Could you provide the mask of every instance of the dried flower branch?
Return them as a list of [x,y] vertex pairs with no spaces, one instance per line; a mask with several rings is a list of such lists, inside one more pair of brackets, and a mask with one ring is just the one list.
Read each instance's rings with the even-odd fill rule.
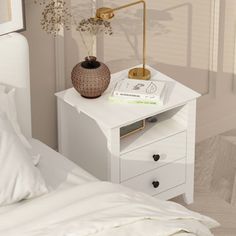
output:
[[[81,20],[76,28],[76,30],[80,33],[82,40],[83,43],[87,49],[88,53],[88,56],[91,56],[92,54],[95,37],[96,36],[102,33],[109,35],[112,35],[113,33],[111,25],[111,23],[107,21],[101,19],[95,18],[90,18],[86,19],[83,19]],[[90,45],[87,45],[84,35],[87,33],[90,37],[90,41],[91,41]]]
[[87,32],[91,34],[96,36],[97,35],[101,33],[108,34],[108,35],[112,35],[113,34],[111,24],[110,22],[101,19],[93,18],[87,18],[89,19],[84,19],[80,21],[78,26],[77,26],[76,30],[83,32]]
[[[44,5],[44,9],[42,13],[41,26],[46,32],[55,36],[57,35],[61,28],[65,28],[67,31],[71,28],[73,16],[70,11],[66,4],[65,0],[34,0],[35,4]],[[83,19],[78,23],[74,22],[73,24],[76,26],[76,30],[81,34],[82,41],[88,52],[89,58],[92,54],[95,37],[96,36],[102,33],[109,35],[113,34],[111,22],[96,18],[89,18],[87,19]],[[85,36],[87,33],[90,37],[90,42],[86,44]]]
[[46,1],[44,0],[34,0],[34,3],[37,4],[37,3],[41,5],[47,4],[46,3]]
[[41,25],[42,27],[47,33],[52,34],[55,36],[60,30],[63,27],[68,30],[70,29],[71,21],[71,17],[72,17],[69,10],[66,6],[66,2],[63,0],[52,0],[47,3],[46,4],[45,0],[41,0],[41,4],[45,5],[44,9],[42,13]]

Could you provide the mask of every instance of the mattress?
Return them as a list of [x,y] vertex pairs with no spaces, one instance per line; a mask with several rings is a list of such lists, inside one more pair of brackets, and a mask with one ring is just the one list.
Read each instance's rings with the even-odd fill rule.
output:
[[46,182],[46,183],[50,190],[54,190],[59,189],[71,187],[71,186],[84,184],[93,181],[98,181],[96,178],[62,155],[47,146],[38,140],[32,139],[30,142],[32,146],[33,150],[35,154],[40,154],[40,161],[38,166]]

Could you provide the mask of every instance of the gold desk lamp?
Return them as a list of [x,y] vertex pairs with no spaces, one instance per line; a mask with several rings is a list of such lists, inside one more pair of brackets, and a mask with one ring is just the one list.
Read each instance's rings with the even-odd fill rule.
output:
[[110,8],[104,7],[97,9],[96,13],[96,17],[100,19],[107,20],[108,20],[114,17],[115,16],[114,12],[119,10],[133,6],[139,4],[143,3],[143,67],[141,68],[134,68],[130,70],[128,76],[130,79],[149,80],[151,77],[151,73],[148,69],[144,68],[146,67],[146,2],[143,0],[142,0],[128,4],[115,8]]

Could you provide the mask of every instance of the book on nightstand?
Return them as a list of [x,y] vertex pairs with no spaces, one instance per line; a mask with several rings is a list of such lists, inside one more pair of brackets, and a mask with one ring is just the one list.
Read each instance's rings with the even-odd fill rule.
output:
[[166,87],[166,83],[163,81],[156,81],[158,80],[152,81],[138,80],[128,79],[124,79],[120,81],[115,85],[115,86],[110,97],[110,100],[121,103],[130,103],[151,104],[163,104],[163,99],[165,92]]

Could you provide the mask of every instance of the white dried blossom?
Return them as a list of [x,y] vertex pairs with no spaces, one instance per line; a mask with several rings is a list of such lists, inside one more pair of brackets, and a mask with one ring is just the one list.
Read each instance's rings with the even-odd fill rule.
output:
[[[113,35],[111,24],[110,22],[102,19],[94,18],[83,19],[78,23],[74,22],[74,16],[70,13],[70,9],[68,8],[65,0],[34,0],[35,3],[40,5],[44,7],[42,13],[41,25],[43,30],[50,34],[56,36],[59,31],[63,28],[67,30],[71,29],[72,22],[76,26],[76,30],[81,34],[82,41],[88,52],[88,56],[91,56],[94,42],[94,37],[101,33],[109,35]],[[91,42],[87,43],[85,39],[84,34],[89,34]]]

